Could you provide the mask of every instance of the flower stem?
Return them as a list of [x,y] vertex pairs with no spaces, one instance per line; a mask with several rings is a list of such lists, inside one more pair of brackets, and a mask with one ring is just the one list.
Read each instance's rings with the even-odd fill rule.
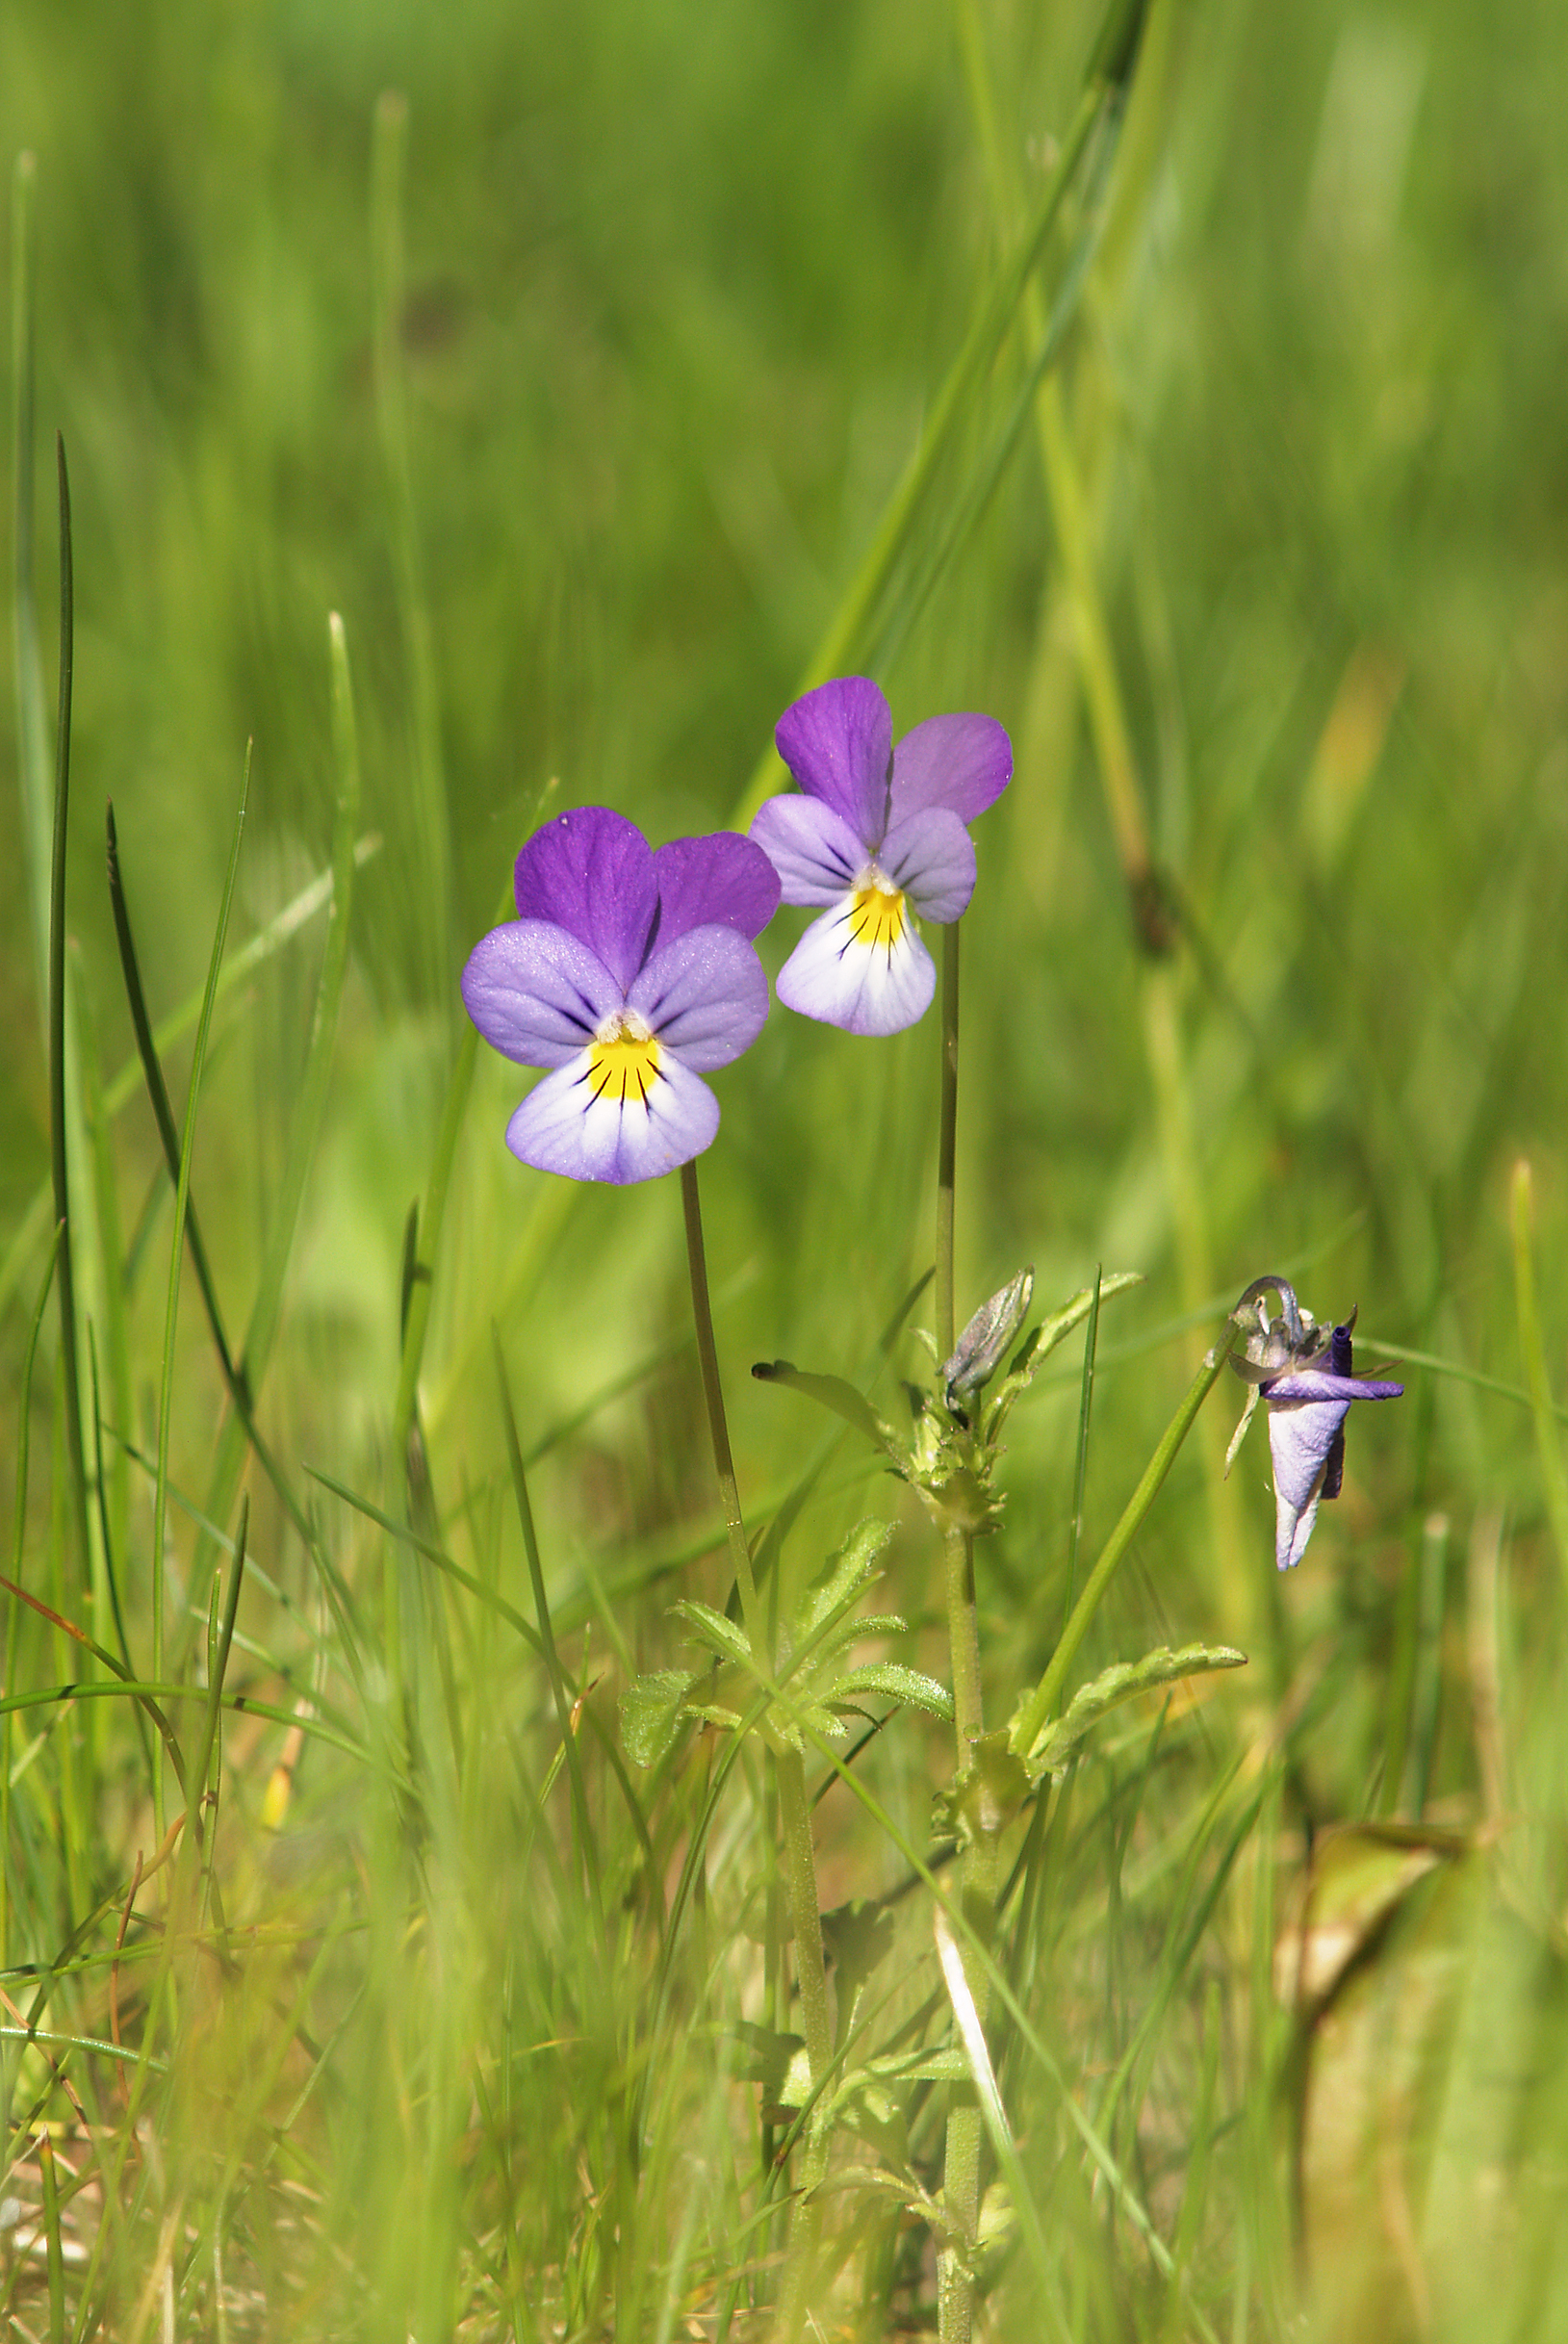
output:
[[942,928],[940,1028],[941,1032],[941,1066],[935,1273],[936,1338],[939,1361],[950,1359],[956,1343],[954,1294],[954,1219],[960,977],[959,926],[955,921]]
[[[946,2134],[943,2193],[949,2236],[938,2256],[938,2325],[942,2344],[968,2344],[973,2317],[972,2262],[979,2219],[982,2120],[972,2085],[951,2086]],[[948,1360],[955,1350],[954,1253],[960,984],[959,926],[955,921],[942,928],[940,1025],[941,1052],[935,1281],[936,1336],[938,1361]],[[942,1536],[955,1722],[956,1761],[959,1773],[973,1763],[973,1746],[983,1731],[982,1681],[974,1587],[972,1535],[950,1524]],[[993,1927],[998,1870],[995,1836],[981,1833],[964,1855],[962,1893],[965,1913],[981,1941],[989,1945]],[[982,1965],[970,1950],[964,1958],[967,1983],[983,2021],[988,1984]]]
[[708,1291],[696,1166],[693,1160],[681,1168],[681,1191],[696,1336],[717,1480],[747,1634],[758,1662],[765,1665],[769,1658],[758,1608],[757,1591],[730,1445],[719,1373]]

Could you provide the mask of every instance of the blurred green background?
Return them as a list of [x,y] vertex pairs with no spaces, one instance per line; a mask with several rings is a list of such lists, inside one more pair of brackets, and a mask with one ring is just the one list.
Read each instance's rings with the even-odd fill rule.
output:
[[[1507,1222],[1510,1167],[1529,1157],[1549,1373],[1568,1383],[1563,1132],[1568,851],[1568,151],[1562,134],[1568,19],[1546,1],[1284,10],[1235,0],[1158,0],[1116,142],[1091,156],[1092,252],[1054,377],[1055,493],[1020,386],[1038,330],[1023,314],[981,380],[855,657],[888,692],[897,731],[951,707],[993,711],[1014,736],[1016,779],[977,833],[981,883],[964,932],[959,1312],[1033,1259],[1047,1305],[1107,1268],[1148,1277],[1104,1323],[1084,1538],[1105,1535],[1227,1301],[1260,1272],[1286,1271],[1320,1318],[1361,1307],[1362,1356],[1425,1354],[1402,1404],[1352,1421],[1347,1486],[1296,1579],[1275,1588],[1262,1433],[1220,1482],[1232,1394],[1218,1394],[1095,1629],[1100,1659],[1215,1635],[1253,1651],[1242,1712],[1289,1718],[1296,1820],[1426,1810],[1466,1828],[1479,1811],[1463,1556],[1501,1521],[1529,1730],[1561,1650],[1560,1592],[1523,1385]],[[0,14],[0,154],[35,156],[37,595],[53,694],[53,432],[64,433],[75,511],[76,671],[68,908],[104,1074],[132,1054],[102,872],[103,802],[110,797],[154,1017],[204,977],[247,741],[255,755],[231,949],[328,863],[334,789],[326,613],[343,613],[357,699],[367,833],[332,1082],[261,1412],[280,1454],[385,1495],[405,1215],[424,1186],[461,1024],[455,979],[542,802],[615,804],[655,837],[735,821],[783,708],[822,643],[1070,116],[1098,14],[1018,3],[515,6],[164,0],[144,11],[14,0]],[[673,1189],[572,1192],[512,1162],[500,1144],[518,1078],[482,1052],[434,1279],[423,1403],[437,1503],[519,1591],[487,1325],[498,1318],[526,1440],[604,1399],[538,1468],[547,1566],[564,1603],[592,1572],[651,1596],[625,1625],[640,1662],[668,1647],[666,1568],[712,1511],[681,1336],[681,1241]],[[931,1250],[936,1024],[873,1046],[780,1013],[719,1087],[725,1124],[702,1171],[735,1443],[758,1507],[799,1459],[802,1402],[746,1381],[754,1357],[856,1373]],[[205,1081],[193,1182],[231,1322],[244,1325],[281,1180],[321,947],[313,926],[224,1003]],[[0,745],[0,1211],[9,1247],[0,1353],[13,1381],[40,1273],[49,1121],[39,966],[11,680]],[[1000,1715],[1061,1623],[1080,1386],[1072,1357],[1014,1420],[1008,1528],[981,1555],[983,1625]],[[169,1212],[151,1120],[139,1095],[115,1120],[133,1441],[155,1450]],[[192,1294],[182,1305],[172,1479],[205,1484],[222,1390]],[[1433,1584],[1422,1782],[1387,1782],[1392,1710]],[[802,1571],[870,1500],[862,1478],[813,1505]],[[148,1500],[132,1482],[125,1601],[145,1623]],[[1550,1826],[1535,1892],[1560,1956],[1564,1846]],[[897,1603],[924,1618],[931,1556],[910,1521]],[[258,1489],[258,1522],[286,1581],[288,1533]],[[1076,250],[1066,228],[1044,256],[1048,302]],[[49,1455],[47,1374],[39,1372],[34,1451]],[[1157,878],[1133,901],[1139,836]],[[1562,1743],[1529,1744],[1550,1784]]]

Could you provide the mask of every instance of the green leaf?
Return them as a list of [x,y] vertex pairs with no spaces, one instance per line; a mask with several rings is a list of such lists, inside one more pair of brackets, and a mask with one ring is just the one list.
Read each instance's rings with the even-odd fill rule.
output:
[[743,2020],[734,2030],[749,2054],[736,2070],[742,2081],[760,2085],[777,2104],[800,2104],[784,2100],[794,2066],[805,2054],[805,2039],[798,2034],[776,2031]]
[[684,1696],[695,1680],[693,1672],[665,1670],[641,1675],[621,1692],[619,1703],[622,1740],[628,1754],[635,1763],[646,1767],[655,1764],[671,1748],[681,1725]]
[[822,1915],[821,1926],[824,1943],[837,1968],[836,1987],[841,2011],[855,1989],[870,1975],[891,1949],[894,1934],[893,1914],[877,1899],[856,1898]]
[[[859,1524],[807,1589],[793,1622],[797,1650],[817,1638],[835,1615],[843,1615],[876,1573],[879,1558],[892,1536],[892,1525],[880,1520],[867,1519]],[[875,1633],[875,1629],[857,1623],[855,1633]]]
[[757,1362],[751,1371],[756,1379],[782,1385],[800,1392],[835,1413],[898,1462],[900,1451],[894,1435],[857,1388],[841,1378],[799,1371],[788,1361]]
[[830,1697],[836,1703],[868,1694],[919,1710],[950,1722],[954,1713],[952,1696],[938,1682],[912,1668],[893,1662],[868,1664],[850,1671],[836,1681]]
[[1065,1713],[1040,1731],[1028,1752],[1018,1749],[1018,1732],[1037,1697],[1034,1687],[1019,1697],[1009,1738],[1015,1754],[1024,1758],[1032,1783],[1061,1766],[1078,1743],[1106,1712],[1144,1692],[1186,1677],[1247,1665],[1247,1655],[1233,1648],[1195,1644],[1176,1650],[1158,1648],[1137,1661],[1116,1663],[1078,1690]]
[[694,1599],[683,1599],[671,1608],[695,1630],[697,1638],[724,1658],[750,1671],[753,1667],[753,1658],[749,1641],[742,1627],[712,1608]]

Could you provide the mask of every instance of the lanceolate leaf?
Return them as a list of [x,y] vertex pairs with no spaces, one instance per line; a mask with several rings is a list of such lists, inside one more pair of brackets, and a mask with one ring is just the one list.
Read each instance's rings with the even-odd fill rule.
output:
[[892,1433],[855,1386],[840,1378],[800,1371],[787,1361],[755,1363],[752,1372],[755,1378],[799,1391],[844,1420],[878,1447],[896,1458],[899,1452]]
[[929,1714],[950,1721],[953,1714],[952,1696],[940,1684],[917,1671],[898,1663],[872,1663],[850,1671],[836,1681],[829,1697],[836,1703],[871,1696],[922,1710]]
[[673,1608],[696,1632],[697,1638],[723,1657],[750,1670],[754,1663],[749,1642],[742,1628],[713,1608],[692,1598],[677,1603]]
[[[1247,1656],[1235,1648],[1194,1645],[1175,1650],[1160,1647],[1136,1661],[1116,1663],[1079,1690],[1062,1716],[1046,1725],[1037,1736],[1031,1749],[1015,1753],[1023,1758],[1033,1781],[1062,1765],[1071,1751],[1105,1713],[1137,1695],[1186,1677],[1246,1665]],[[1032,1690],[1021,1697],[1015,1714],[1015,1747],[1017,1728],[1035,1695]]]

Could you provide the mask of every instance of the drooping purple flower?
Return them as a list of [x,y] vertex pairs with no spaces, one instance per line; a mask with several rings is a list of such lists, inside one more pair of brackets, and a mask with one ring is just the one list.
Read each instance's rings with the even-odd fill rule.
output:
[[[1402,1397],[1402,1384],[1354,1377],[1351,1341],[1356,1313],[1331,1329],[1321,1328],[1298,1303],[1293,1289],[1283,1279],[1268,1276],[1253,1281],[1231,1314],[1249,1328],[1244,1351],[1231,1363],[1267,1404],[1276,1504],[1276,1565],[1282,1571],[1300,1561],[1314,1527],[1320,1501],[1338,1498],[1343,1481],[1346,1417],[1353,1401]],[[1270,1319],[1260,1296],[1271,1288],[1279,1294],[1283,1316]],[[1244,1430],[1255,1400],[1249,1399]]]
[[461,979],[465,1005],[478,1031],[503,1055],[522,1065],[549,1069],[509,1119],[506,1144],[526,1164],[575,1178],[628,1184],[674,1170],[708,1146],[719,1125],[719,1103],[702,1076],[732,1062],[758,1037],[769,1006],[766,977],[753,944],[779,903],[779,882],[763,852],[735,833],[675,840],[655,851],[632,822],[606,808],[587,807],[560,814],[536,832],[518,856],[514,882],[519,917],[486,934],[472,953]]
[[943,924],[959,919],[972,895],[977,865],[966,825],[994,801],[1012,777],[1012,751],[1007,733],[995,719],[975,713],[929,718],[892,745],[890,713],[876,683],[854,676],[823,683],[790,706],[775,729],[778,749],[800,789],[766,801],[751,824],[750,836],[767,854],[779,875],[785,903],[822,907],[776,981],[779,999],[798,1012],[860,1034],[886,1035],[916,1022],[932,1000],[936,969],[914,925],[914,913]]

